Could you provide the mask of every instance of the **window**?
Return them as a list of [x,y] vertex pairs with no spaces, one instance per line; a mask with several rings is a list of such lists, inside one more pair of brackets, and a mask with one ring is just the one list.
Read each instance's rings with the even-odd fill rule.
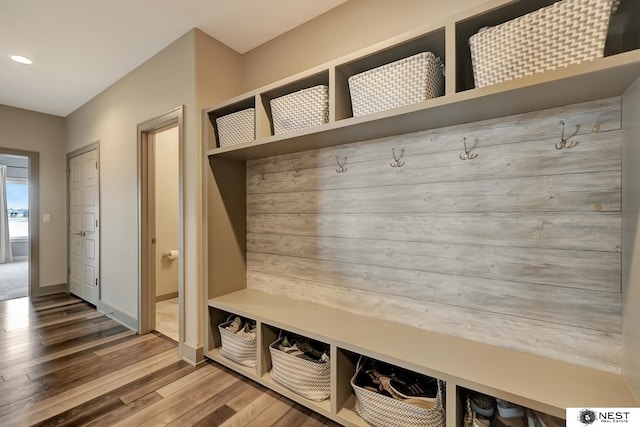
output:
[[7,194],[7,202],[9,225],[9,234],[11,239],[27,238],[29,234],[28,217],[29,219],[29,187],[27,182],[13,180],[9,179],[6,184]]

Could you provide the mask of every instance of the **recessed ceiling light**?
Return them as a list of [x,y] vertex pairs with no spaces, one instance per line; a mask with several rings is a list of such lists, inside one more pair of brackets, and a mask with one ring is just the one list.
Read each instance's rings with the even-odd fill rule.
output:
[[23,64],[27,65],[31,65],[32,63],[32,61],[30,59],[23,56],[17,55],[11,55],[10,58],[14,61]]

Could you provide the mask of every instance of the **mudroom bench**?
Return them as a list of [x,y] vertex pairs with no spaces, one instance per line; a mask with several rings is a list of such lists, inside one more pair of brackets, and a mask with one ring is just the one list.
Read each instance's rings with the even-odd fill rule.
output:
[[[210,341],[215,344],[206,356],[279,393],[315,411],[344,425],[357,426],[367,425],[354,411],[354,394],[350,384],[359,356],[363,355],[446,381],[446,401],[447,427],[460,427],[465,404],[459,399],[461,388],[477,391],[562,418],[567,407],[632,407],[640,405],[621,375],[541,357],[378,319],[373,316],[365,316],[281,296],[245,289],[208,300]],[[270,378],[271,360],[268,348],[277,338],[280,330],[289,331],[329,344],[331,357],[331,395],[329,399],[318,403],[303,398],[276,383]],[[250,368],[236,363],[220,354],[220,336],[216,327],[232,314],[257,321],[257,368]]]

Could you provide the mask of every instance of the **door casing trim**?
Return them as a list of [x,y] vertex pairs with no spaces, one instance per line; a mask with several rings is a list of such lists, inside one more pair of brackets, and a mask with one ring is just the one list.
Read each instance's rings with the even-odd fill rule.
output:
[[183,119],[184,109],[182,105],[162,115],[141,123],[137,125],[138,145],[138,228],[139,232],[138,247],[139,258],[138,297],[138,334],[144,334],[152,331],[155,326],[155,298],[154,277],[155,273],[153,260],[154,248],[150,241],[154,225],[154,218],[149,219],[153,214],[150,208],[150,199],[153,183],[149,183],[150,164],[153,154],[151,143],[153,139],[151,135],[177,126],[178,130],[179,160],[179,179],[178,250],[181,255],[178,259],[178,304],[179,310],[178,314],[179,324],[178,329],[179,343],[183,341],[184,333],[184,188],[184,132]]
[[4,154],[24,156],[29,159],[28,179],[29,191],[29,215],[30,219],[35,218],[35,221],[29,220],[29,251],[28,260],[29,264],[28,279],[29,295],[33,297],[41,295],[39,283],[39,222],[40,218],[39,207],[39,152],[0,147],[0,153]]

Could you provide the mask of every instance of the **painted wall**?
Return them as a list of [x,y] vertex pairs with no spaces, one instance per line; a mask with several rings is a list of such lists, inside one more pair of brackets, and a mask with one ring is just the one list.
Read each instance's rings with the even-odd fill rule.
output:
[[[198,222],[197,195],[192,189],[199,180],[194,162],[198,136],[195,117],[194,68],[194,32],[190,31],[74,112],[66,118],[66,151],[70,152],[95,141],[100,141],[102,244],[101,257],[101,302],[114,312],[115,317],[123,315],[137,323],[138,315],[138,286],[139,268],[138,247],[137,172],[138,168],[137,151],[137,125],[166,113],[183,104],[187,113],[184,122],[185,159],[184,206],[185,221],[190,225],[186,234],[187,245],[197,235],[193,224]],[[193,277],[194,264],[185,259],[185,287],[192,289],[198,287]],[[189,344],[196,345],[195,333],[188,336]],[[188,304],[195,305],[195,301],[186,300]],[[195,256],[189,252],[186,256]]]
[[155,151],[155,179],[156,189],[155,193],[156,239],[155,254],[156,276],[156,297],[178,293],[178,284],[179,264],[177,259],[172,260],[162,256],[163,253],[179,248],[179,161],[179,150],[178,127],[163,131],[154,135]]
[[[185,105],[184,131],[182,198],[183,202],[184,242],[182,256],[184,264],[184,331],[183,342],[193,350],[201,349],[204,312],[202,285],[204,268],[206,211],[203,207],[206,174],[202,174],[206,163],[205,149],[201,142],[201,108],[236,95],[239,91],[239,54],[194,28],[66,118],[66,151],[70,152],[93,141],[100,140],[101,146],[102,266],[102,303],[138,323],[138,278],[139,274],[137,208],[137,125],[167,112],[179,105]],[[194,353],[190,353],[190,360],[195,361]]]
[[423,0],[351,0],[318,17],[246,53],[243,57],[244,92],[278,80],[399,35],[416,28],[441,25],[444,19],[487,2],[487,0],[453,0],[449,1]]
[[[199,31],[196,34],[196,83],[197,91],[196,96],[198,109],[197,114],[199,129],[203,129],[208,132],[212,132],[208,119],[203,119],[200,113],[202,109],[206,108],[238,95],[242,89],[242,79],[241,55],[214,39]],[[199,260],[201,262],[199,271],[201,275],[198,279],[199,283],[207,283],[211,290],[214,275],[213,268],[224,275],[229,268],[239,270],[238,266],[221,265],[219,269],[215,252],[209,249],[208,243],[220,238],[220,231],[224,232],[225,227],[217,227],[225,216],[225,207],[213,181],[213,176],[206,153],[209,148],[199,139],[201,155],[198,172],[202,177],[199,189],[202,193],[202,199],[204,203],[200,206],[202,214],[201,220],[203,227],[202,234],[198,234],[198,252],[203,255]],[[204,339],[204,332],[205,318],[208,314],[205,309],[206,304],[204,286],[199,287],[197,314],[201,320],[198,326],[198,337]],[[239,250],[237,246],[226,250]],[[234,279],[226,275],[225,279]],[[198,132],[201,137],[203,132]],[[243,242],[240,246],[244,248]]]
[[640,397],[640,331],[637,327],[640,323],[640,169],[638,165],[640,158],[640,99],[640,77],[625,93],[622,100],[623,145],[622,150],[622,186],[623,208],[622,239],[622,282],[623,304],[623,347],[624,351],[623,372],[636,395]]
[[39,285],[43,293],[47,293],[46,286],[66,284],[66,191],[64,119],[56,116],[0,105],[0,147],[5,148],[39,152],[39,200],[40,214],[49,213],[51,217],[51,223],[39,223]]

